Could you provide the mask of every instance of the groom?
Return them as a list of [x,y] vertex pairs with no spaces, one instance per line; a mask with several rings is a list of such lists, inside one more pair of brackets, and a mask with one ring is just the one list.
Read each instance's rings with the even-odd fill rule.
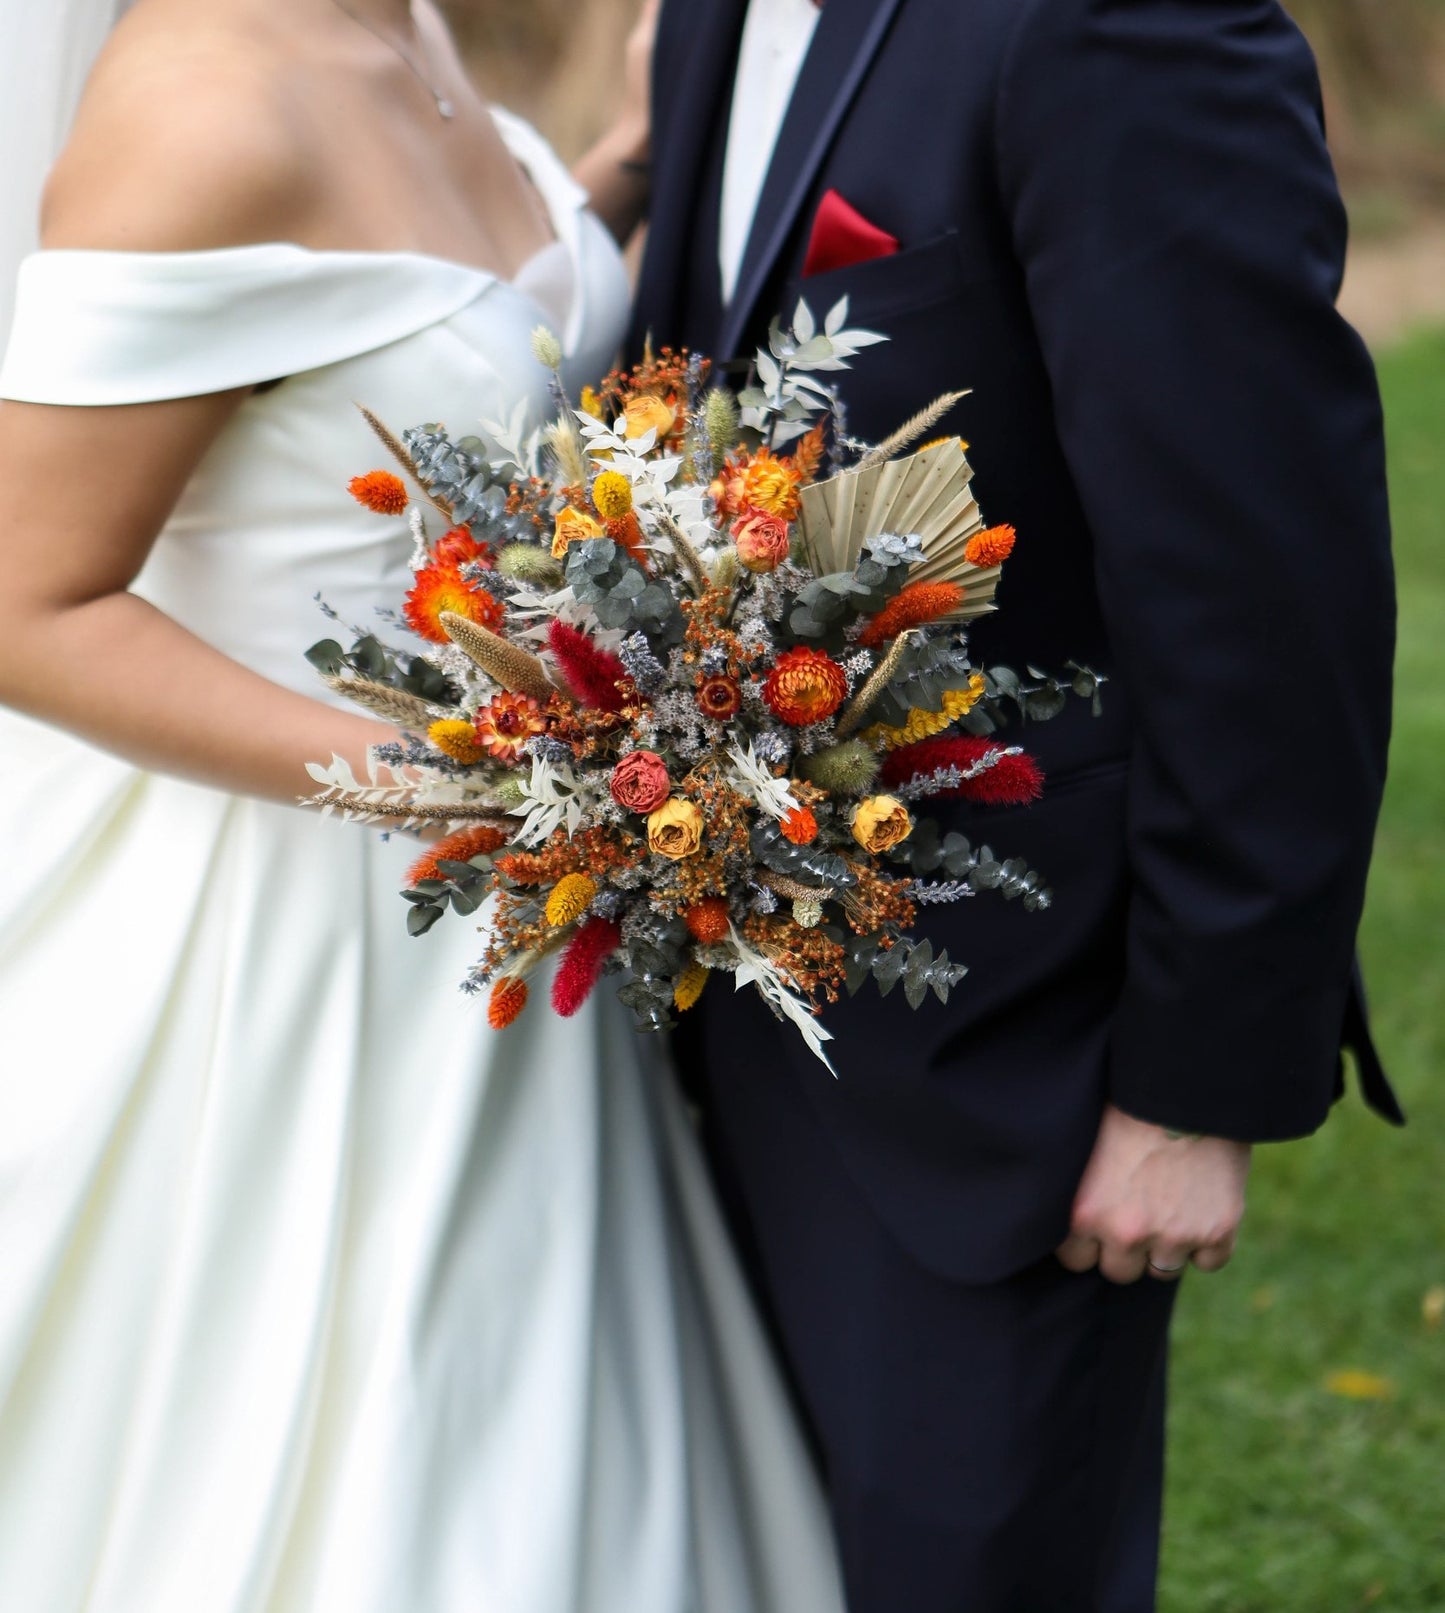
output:
[[853,1613],[1143,1613],[1155,1604],[1167,1328],[1179,1270],[1225,1264],[1241,1217],[1250,1145],[1315,1131],[1340,1093],[1340,1047],[1353,1048],[1367,1101],[1400,1119],[1369,1042],[1353,952],[1388,740],[1393,607],[1379,402],[1368,356],[1334,309],[1345,238],[1309,51],[1274,0],[700,0],[668,0],[656,55],[653,220],[635,334],[728,357],[749,354],[774,313],[851,298],[850,321],[888,334],[843,380],[852,431],[875,440],[946,389],[974,389],[947,425],[973,442],[985,511],[1021,534],[994,617],[973,634],[986,664],[1087,665],[1109,675],[1102,718],[1078,707],[1024,736],[1050,778],[1042,803],[1017,812],[956,807],[944,825],[1029,859],[1054,886],[1054,909],[1031,915],[993,899],[934,911],[927,931],[973,971],[946,1010],[863,994],[828,1011],[836,1082],[752,996],[712,991],[685,1023],[679,1055],[699,1083],[721,1184],[793,1377],[830,1484]]

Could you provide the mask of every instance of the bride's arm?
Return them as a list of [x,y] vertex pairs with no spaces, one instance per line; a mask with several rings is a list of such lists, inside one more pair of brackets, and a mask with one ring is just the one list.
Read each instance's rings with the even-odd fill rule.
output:
[[396,737],[391,728],[286,690],[233,661],[127,590],[199,459],[245,394],[233,394],[117,408],[68,408],[6,402],[0,405],[0,485],[7,489],[7,510],[0,518],[0,703],[60,726],[145,768],[182,775],[231,791],[290,802],[314,789],[304,767],[337,751],[360,767],[370,745]]
[[612,127],[578,163],[573,173],[589,194],[593,209],[620,243],[625,245],[645,217],[650,189],[651,63],[660,0],[646,0],[640,17],[628,40],[621,112]]
[[[313,789],[305,763],[340,753],[359,766],[369,746],[396,737],[390,727],[288,691],[231,660],[128,590],[200,460],[246,395],[245,391],[125,407],[80,408],[0,402],[0,486],[7,490],[0,522],[0,702],[75,733],[140,765],[243,793],[291,802]],[[263,103],[249,81],[223,83],[213,72],[205,96],[171,109],[165,126],[133,117],[133,104],[174,85],[167,75],[135,81],[113,70],[88,90],[75,135],[47,191],[43,234],[46,247],[176,251],[294,236],[309,201],[306,177],[273,117],[232,115]],[[237,62],[233,81],[249,70]]]

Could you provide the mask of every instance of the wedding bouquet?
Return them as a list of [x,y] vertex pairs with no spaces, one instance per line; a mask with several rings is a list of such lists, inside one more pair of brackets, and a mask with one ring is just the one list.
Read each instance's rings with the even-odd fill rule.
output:
[[820,326],[801,304],[788,331],[776,322],[744,391],[713,385],[707,360],[665,349],[568,404],[556,338],[539,329],[533,349],[552,374],[558,417],[530,440],[520,422],[485,422],[486,441],[423,425],[399,438],[371,419],[406,478],[381,470],[354,480],[351,493],[378,513],[412,521],[414,581],[401,615],[428,648],[409,656],[360,631],[349,651],[330,639],[309,653],[332,686],[406,731],[403,743],[378,748],[368,780],[339,760],[314,768],[318,807],[353,818],[448,830],[414,865],[405,894],[413,934],[492,899],[484,949],[466,987],[490,992],[489,1019],[500,1030],[524,1011],[531,972],[555,952],[554,1009],[573,1015],[606,973],[621,976],[620,996],[645,1028],[664,1028],[695,1003],[713,973],[754,986],[827,1063],[821,1006],[872,978],[885,994],[899,984],[915,1009],[931,990],[944,1002],[966,970],[910,933],[920,907],[992,891],[1041,909],[1050,897],[1038,874],[917,815],[929,799],[1021,804],[1039,795],[1043,777],[1029,755],[996,737],[1006,701],[1033,718],[1055,715],[1071,692],[1096,699],[1097,676],[1072,666],[1064,679],[976,666],[968,656],[967,622],[988,611],[1015,533],[982,521],[963,441],[951,437],[908,452],[959,399],[945,396],[876,447],[853,441],[828,376],[882,336],[846,328],[846,300]]

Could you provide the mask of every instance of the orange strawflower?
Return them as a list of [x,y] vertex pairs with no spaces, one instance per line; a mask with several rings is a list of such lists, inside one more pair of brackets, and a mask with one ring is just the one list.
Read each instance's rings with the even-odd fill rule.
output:
[[480,825],[465,828],[447,836],[434,844],[413,863],[407,874],[407,885],[412,888],[424,881],[443,878],[439,865],[443,861],[465,863],[480,855],[490,855],[509,842],[505,831]]
[[515,1021],[526,1007],[528,999],[528,988],[525,981],[516,977],[507,977],[496,982],[491,993],[488,1011],[488,1021],[493,1030],[502,1031]]
[[489,545],[476,539],[465,525],[452,528],[441,536],[432,548],[432,560],[437,563],[458,565],[477,564],[492,568],[492,552]]
[[389,516],[397,516],[403,514],[410,502],[405,483],[393,473],[379,470],[352,479],[349,485],[350,494],[366,508],[376,513]]
[[754,455],[731,460],[720,477],[713,483],[710,490],[722,514],[729,520],[752,510],[760,511],[788,522],[795,520],[800,510],[799,488],[802,478],[789,462],[762,448]]
[[949,581],[930,582],[918,581],[907,585],[867,624],[858,640],[860,645],[871,648],[890,642],[904,632],[916,626],[938,620],[957,608],[964,598],[964,590],[959,584]]
[[478,710],[476,718],[476,736],[488,755],[497,760],[509,763],[515,762],[522,756],[529,739],[546,732],[546,718],[542,707],[536,700],[528,696],[503,691]]
[[795,809],[782,819],[780,826],[783,836],[794,845],[809,845],[816,839],[819,829],[816,817],[810,808],[803,806]]
[[981,531],[969,539],[965,547],[965,559],[974,566],[985,568],[1003,564],[1012,553],[1016,542],[1016,532],[1012,526],[1004,525]]
[[825,720],[837,712],[847,696],[847,679],[843,668],[825,654],[807,647],[799,647],[781,654],[764,684],[763,698],[772,713],[790,726],[803,727]]
[[496,632],[500,632],[505,620],[505,611],[500,601],[487,591],[473,588],[461,574],[457,564],[435,563],[418,572],[404,603],[404,616],[409,626],[422,638],[432,643],[445,643],[449,640],[439,620],[442,612],[451,612]]
[[690,933],[700,944],[709,944],[723,940],[728,936],[730,927],[729,906],[725,898],[711,896],[685,909],[682,916]]

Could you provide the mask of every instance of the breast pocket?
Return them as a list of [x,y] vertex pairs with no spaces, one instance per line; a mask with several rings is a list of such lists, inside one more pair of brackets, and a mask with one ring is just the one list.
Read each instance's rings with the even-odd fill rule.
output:
[[925,243],[887,256],[800,279],[794,283],[788,307],[801,296],[819,318],[845,295],[850,299],[850,324],[892,318],[955,297],[967,276],[959,231],[951,230]]

